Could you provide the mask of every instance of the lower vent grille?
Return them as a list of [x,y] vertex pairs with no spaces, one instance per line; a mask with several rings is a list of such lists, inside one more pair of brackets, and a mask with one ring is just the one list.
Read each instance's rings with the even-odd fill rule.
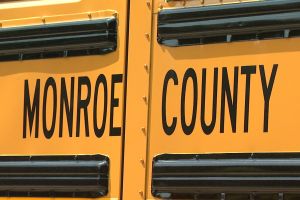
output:
[[164,154],[153,158],[152,192],[153,196],[165,199],[175,199],[234,200],[293,200],[300,199],[300,154],[228,154],[186,155]]
[[82,155],[80,156],[34,156],[30,157],[20,156],[0,156],[0,196],[17,197],[87,197],[92,198],[104,196],[108,193],[109,158],[101,155]]

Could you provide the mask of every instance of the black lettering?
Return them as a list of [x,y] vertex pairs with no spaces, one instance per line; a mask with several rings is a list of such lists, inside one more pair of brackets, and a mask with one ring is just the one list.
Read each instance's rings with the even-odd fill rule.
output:
[[260,65],[259,67],[261,76],[261,80],[264,97],[264,129],[263,127],[264,132],[268,132],[269,111],[269,104],[272,91],[276,75],[278,67],[278,64],[274,64],[272,70],[272,72],[270,78],[269,83],[267,84],[265,72],[264,65]]
[[252,74],[256,74],[256,67],[255,65],[253,66],[242,66],[241,69],[241,73],[246,75],[246,81],[245,96],[245,100],[244,117],[244,132],[247,133],[249,128],[249,110],[250,94],[251,76]]
[[[103,135],[105,130],[105,126],[107,114],[107,99],[108,95],[107,88],[107,82],[105,76],[102,74],[100,74],[97,79],[96,82],[95,86],[94,105],[93,113],[94,129],[95,134],[99,139]],[[104,106],[102,122],[100,129],[98,126],[97,114],[98,98],[99,87],[102,83],[103,87],[103,91],[104,97],[103,102]]]
[[177,123],[177,117],[173,117],[171,125],[169,126],[167,122],[166,115],[167,115],[166,108],[166,100],[168,84],[169,80],[172,79],[174,83],[174,85],[178,85],[178,78],[176,72],[173,70],[169,70],[165,76],[164,81],[162,95],[162,123],[164,131],[167,135],[172,135],[172,134],[175,130]]
[[[44,134],[47,139],[50,139],[53,135],[55,128],[56,117],[57,107],[57,90],[55,81],[53,77],[49,77],[46,82],[45,85],[43,99],[43,128]],[[52,116],[52,120],[51,125],[49,130],[47,127],[47,102],[48,92],[50,87],[52,88],[53,92],[53,107]]]
[[117,83],[121,83],[123,79],[123,75],[121,74],[115,74],[117,75],[112,75],[111,92],[111,98],[110,115],[110,136],[120,136],[121,134],[121,127],[114,127],[113,123],[114,115],[114,108],[119,106],[119,99],[114,97],[115,89],[115,84]]
[[234,67],[234,80],[233,97],[232,99],[231,92],[228,75],[227,68],[224,67],[222,70],[222,80],[221,99],[221,109],[220,128],[220,133],[224,133],[225,113],[225,97],[227,97],[228,109],[229,109],[231,124],[233,133],[237,132],[236,131],[237,108],[237,99],[238,93],[237,95],[238,87],[238,71],[239,71],[238,67]]
[[59,133],[59,137],[62,137],[63,135],[63,111],[65,107],[65,110],[68,127],[69,135],[69,137],[71,137],[73,136],[73,126],[74,100],[74,77],[71,77],[70,99],[70,101],[69,103],[67,92],[65,78],[62,78],[61,81],[61,89],[60,108],[60,120]]
[[[182,128],[183,132],[187,135],[190,135],[194,129],[196,120],[197,105],[198,101],[197,77],[195,72],[192,68],[188,68],[190,69],[187,69],[184,75],[182,86],[181,101],[181,120]],[[187,82],[189,78],[191,78],[193,82],[193,108],[192,117],[191,121],[189,125],[186,123],[185,110],[186,103],[185,100],[186,96],[186,92]]]
[[[78,89],[77,108],[77,120],[76,133],[76,137],[79,137],[80,135],[80,124],[81,114],[81,110],[83,110],[84,114],[85,129],[86,137],[89,137],[89,131],[88,112],[88,106],[90,102],[91,94],[91,85],[90,81],[88,77],[79,77],[78,80]],[[87,90],[87,95],[85,99],[82,99],[81,94],[82,96],[82,87],[85,86],[86,86]]]
[[24,102],[23,121],[23,138],[26,138],[27,126],[27,116],[29,119],[28,118],[29,126],[29,132],[31,138],[34,119],[35,117],[35,138],[38,138],[39,124],[39,114],[40,94],[40,79],[37,79],[35,89],[32,105],[31,104],[30,100],[29,85],[28,80],[25,80],[24,89]]
[[212,119],[210,123],[208,125],[205,121],[206,105],[206,68],[202,69],[202,84],[201,103],[201,125],[203,132],[207,135],[211,134],[214,128],[216,123],[217,107],[218,85],[218,68],[214,68],[214,76],[213,93],[212,112]]

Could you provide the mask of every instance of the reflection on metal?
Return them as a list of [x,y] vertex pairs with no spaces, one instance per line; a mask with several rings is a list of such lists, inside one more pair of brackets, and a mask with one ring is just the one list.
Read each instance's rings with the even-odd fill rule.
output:
[[159,12],[158,19],[158,42],[168,46],[179,46],[214,43],[220,43],[247,40],[257,40],[279,38],[297,37],[300,36],[300,0],[268,0],[236,4],[229,4],[210,6],[173,9],[165,9]]
[[37,59],[61,57],[105,54],[116,50],[117,46],[117,22],[115,18],[106,18],[104,19],[81,21],[49,24],[43,25],[26,26],[9,28],[4,28],[0,30],[0,61]]
[[0,4],[1,4],[0,10],[7,9],[19,8],[30,7],[34,7],[47,5],[51,5],[66,4],[79,2],[81,0],[26,0],[28,1],[20,0],[1,0]]
[[166,154],[155,157],[153,161],[152,190],[153,196],[165,199],[220,199],[232,200],[241,199],[268,199],[277,199],[300,199],[300,154],[208,154],[204,155],[190,154]]
[[0,196],[19,197],[83,197],[92,198],[104,196],[108,193],[109,160],[107,157],[100,155],[84,155],[80,156],[34,156],[30,157],[22,156],[0,156]]

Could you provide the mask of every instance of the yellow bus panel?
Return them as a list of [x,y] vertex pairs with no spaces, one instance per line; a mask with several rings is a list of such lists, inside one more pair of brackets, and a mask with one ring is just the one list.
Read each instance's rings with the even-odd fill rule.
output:
[[[290,178],[299,172],[290,166],[298,166],[300,146],[298,134],[300,127],[298,120],[300,94],[298,93],[299,77],[298,58],[300,54],[298,29],[295,25],[297,18],[295,13],[290,12],[295,6],[295,1],[260,1],[228,4],[204,5],[196,1],[155,1],[161,7],[154,13],[152,59],[150,90],[150,100],[147,172],[147,199],[279,199],[286,195],[292,199],[300,196],[288,196],[297,193],[298,177]],[[289,158],[293,161],[289,164]]]
[[[10,160],[16,160],[11,171],[2,171],[9,176],[14,177],[7,180],[11,187],[5,187],[3,195],[12,198],[17,196],[22,197],[83,198],[119,199],[121,190],[122,142],[123,128],[125,68],[126,68],[127,1],[103,1],[93,0],[49,1],[28,1],[0,2],[0,22],[1,26],[0,35],[0,90],[1,94],[0,107],[1,132],[0,136],[1,154],[1,165],[5,165]],[[23,177],[16,176],[23,171],[30,173]],[[25,165],[22,169],[14,168],[15,165]],[[48,169],[47,165],[55,167]]]

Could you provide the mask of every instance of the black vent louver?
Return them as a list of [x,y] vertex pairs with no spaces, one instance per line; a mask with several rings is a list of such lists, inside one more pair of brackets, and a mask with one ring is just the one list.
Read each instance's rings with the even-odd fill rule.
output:
[[25,156],[0,156],[0,196],[3,197],[78,197],[93,198],[105,196],[108,192],[109,170],[109,160],[106,156],[98,155],[82,155],[78,156],[33,156],[29,157]]
[[253,40],[296,37],[300,37],[300,0],[265,0],[263,1],[247,2],[231,4],[173,9],[165,9],[159,12],[158,17],[158,42],[167,46],[179,46],[203,44],[232,42],[236,41]]
[[152,196],[164,199],[194,199],[217,200],[300,200],[300,154],[282,154],[209,154],[205,155],[189,154],[166,154],[155,157],[153,161],[152,180]]
[[25,26],[0,29],[0,61],[21,60],[64,57],[75,56],[94,55],[110,53],[116,50],[117,46],[117,21],[115,17],[108,18],[93,20],[57,23],[41,25]]

